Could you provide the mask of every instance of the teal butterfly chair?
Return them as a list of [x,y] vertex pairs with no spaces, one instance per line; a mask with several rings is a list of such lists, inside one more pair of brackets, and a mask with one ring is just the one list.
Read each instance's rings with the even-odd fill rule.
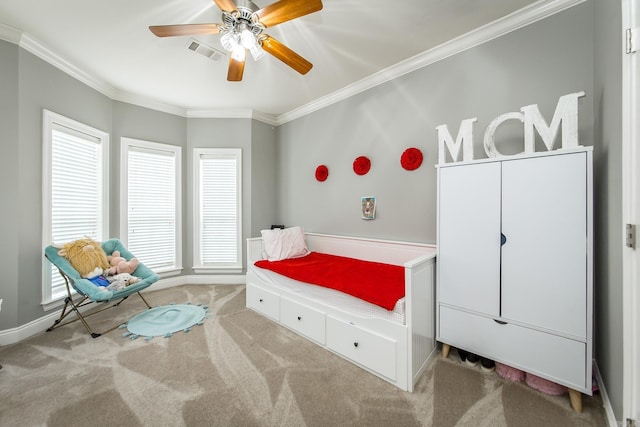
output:
[[[87,322],[87,317],[118,306],[132,294],[137,293],[147,307],[152,308],[139,292],[158,281],[160,277],[150,269],[140,262],[132,275],[143,279],[137,283],[116,291],[97,286],[87,279],[81,277],[79,273],[73,268],[67,259],[62,256],[58,255],[59,247],[49,246],[45,248],[45,257],[57,268],[64,279],[68,295],[65,299],[65,304],[60,316],[47,331],[48,332],[58,327],[75,321],[80,320],[94,339],[118,327],[120,323],[101,333],[94,332]],[[121,256],[128,260],[135,256],[128,251],[118,239],[111,239],[100,244],[107,255],[111,255],[115,251],[119,251]],[[83,315],[80,308],[93,303],[107,306]],[[72,312],[76,313],[77,318],[68,322],[60,323]],[[76,290],[75,296],[72,290]],[[113,305],[108,304],[116,301]]]

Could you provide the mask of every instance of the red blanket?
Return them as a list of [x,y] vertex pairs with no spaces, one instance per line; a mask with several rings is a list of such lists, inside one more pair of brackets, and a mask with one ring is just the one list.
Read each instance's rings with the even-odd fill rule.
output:
[[382,307],[392,311],[397,301],[405,295],[404,274],[404,267],[375,262],[366,261],[316,252],[312,252],[303,257],[271,262],[266,260],[257,261],[255,265],[262,268],[268,269],[293,279],[312,284],[338,290]]

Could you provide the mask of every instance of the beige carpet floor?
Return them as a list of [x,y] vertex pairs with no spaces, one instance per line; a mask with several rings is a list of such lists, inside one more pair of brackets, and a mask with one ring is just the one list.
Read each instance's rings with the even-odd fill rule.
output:
[[[244,285],[187,285],[145,293],[152,306],[176,303],[208,304],[213,314],[204,324],[166,338],[132,340],[122,337],[123,330],[117,329],[93,340],[78,321],[0,349],[0,426],[387,426],[605,426],[601,397],[585,397],[583,414],[571,411],[568,396],[546,396],[522,384],[504,380],[493,372],[489,373],[461,364],[454,350],[447,361],[435,356],[412,394],[404,392],[348,362],[245,308]],[[121,306],[90,318],[97,331],[114,321],[125,321],[145,308],[137,296],[133,296]]]

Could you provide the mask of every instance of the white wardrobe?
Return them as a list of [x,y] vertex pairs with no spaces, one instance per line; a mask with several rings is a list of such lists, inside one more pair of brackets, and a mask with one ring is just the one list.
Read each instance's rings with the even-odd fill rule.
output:
[[592,394],[592,240],[592,147],[581,147],[574,150],[563,150],[462,163],[438,165],[438,212],[437,339],[442,343],[472,352],[564,385],[575,391]]

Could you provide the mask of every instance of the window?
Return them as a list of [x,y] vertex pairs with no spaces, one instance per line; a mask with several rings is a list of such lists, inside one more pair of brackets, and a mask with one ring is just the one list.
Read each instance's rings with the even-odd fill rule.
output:
[[182,269],[181,204],[181,147],[126,138],[122,138],[121,173],[121,240],[136,257],[148,267],[159,273],[177,273]]
[[241,175],[241,149],[194,149],[194,202],[195,206],[194,231],[194,269],[198,271],[215,269],[221,272],[235,273],[242,270],[242,252]]
[[[102,242],[108,235],[109,213],[108,198],[108,156],[109,134],[47,110],[43,111],[43,248],[51,244],[62,244],[86,236]],[[63,280],[56,268],[43,258],[43,278],[42,301],[45,305],[66,296],[66,288]]]

